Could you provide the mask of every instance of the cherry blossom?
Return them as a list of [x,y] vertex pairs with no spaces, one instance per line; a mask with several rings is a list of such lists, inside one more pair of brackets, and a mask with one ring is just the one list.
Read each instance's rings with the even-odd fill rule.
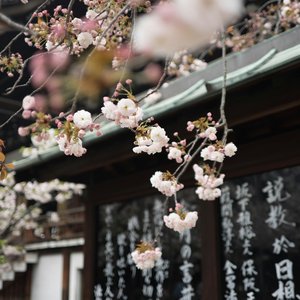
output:
[[26,110],[31,110],[35,108],[35,98],[32,96],[27,95],[27,96],[24,97],[22,104],[23,109]]
[[169,139],[166,134],[165,130],[159,126],[147,126],[147,124],[143,124],[137,128],[136,129],[136,136],[134,144],[137,146],[133,148],[133,152],[137,153],[141,153],[144,152],[148,154],[152,154],[159,153],[161,152],[163,148],[167,146]]
[[93,42],[93,36],[88,32],[81,32],[78,36],[77,38],[79,45],[83,47],[85,49],[89,47]]
[[162,254],[162,253],[159,247],[154,248],[152,244],[144,242],[142,242],[142,243],[138,245],[137,249],[131,253],[132,258],[138,269],[144,270],[145,269],[150,269],[154,267],[157,260],[161,258]]
[[223,184],[223,180],[225,176],[224,174],[219,174],[221,175],[217,176],[214,174],[215,170],[210,168],[207,166],[203,168],[196,164],[193,164],[193,169],[195,173],[195,178],[199,186],[196,190],[196,194],[198,195],[199,199],[206,200],[214,200],[220,196],[221,195],[221,191],[219,187],[219,186]]
[[171,212],[168,216],[164,216],[164,221],[166,226],[171,229],[180,233],[181,233],[185,230],[190,229],[196,226],[196,223],[198,219],[198,214],[196,211],[192,212],[185,212],[182,205],[178,203],[177,203],[175,208],[175,212]]
[[85,154],[87,150],[82,145],[82,140],[79,138],[76,139],[72,138],[69,139],[67,135],[62,134],[57,137],[57,142],[60,150],[64,152],[66,156],[67,155],[73,155],[77,157],[81,157],[84,153]]
[[215,146],[211,145],[205,148],[201,151],[201,156],[204,160],[208,160],[215,161],[220,163],[223,162],[225,156],[222,150],[217,150]]
[[169,150],[168,159],[175,159],[177,163],[182,163],[183,161],[182,155],[184,154],[181,150],[176,147],[169,147],[168,150]]
[[115,104],[109,100],[104,101],[103,107],[101,109],[102,112],[107,119],[115,121],[116,124],[123,128],[134,128],[138,127],[139,123],[143,117],[143,112],[141,108],[137,106],[137,105],[132,99],[124,98],[120,100]]
[[80,110],[75,113],[73,117],[73,121],[75,125],[76,126],[81,129],[85,129],[91,125],[92,125],[93,121],[91,115],[91,113],[85,110]]
[[237,148],[232,142],[227,144],[226,145],[224,148],[224,152],[226,156],[230,157],[234,156],[237,150]]
[[157,188],[161,193],[167,196],[171,196],[173,195],[177,192],[184,187],[183,184],[178,183],[176,179],[172,174],[168,172],[164,172],[156,171],[154,175],[150,178],[150,181],[153,187]]
[[193,49],[201,47],[209,42],[213,34],[223,26],[233,21],[238,18],[242,10],[242,1],[238,0],[233,0],[227,1],[225,5],[223,0],[218,0],[209,1],[201,0],[190,0],[188,6],[185,0],[175,0],[172,2],[162,3],[151,13],[145,16],[141,17],[137,23],[137,27],[134,34],[134,46],[137,51],[148,52],[158,56],[163,56],[172,55],[177,51],[184,49]]

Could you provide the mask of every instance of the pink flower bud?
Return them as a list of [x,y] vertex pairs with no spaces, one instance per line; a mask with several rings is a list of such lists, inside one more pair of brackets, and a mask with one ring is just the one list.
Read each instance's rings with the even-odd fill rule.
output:
[[29,110],[24,110],[22,113],[22,117],[25,119],[29,119],[31,116],[31,111]]
[[130,79],[128,79],[125,81],[127,85],[128,85],[132,84],[132,80]]
[[71,114],[67,116],[66,119],[67,121],[72,122],[73,120],[73,115]]
[[116,87],[116,91],[120,91],[122,88],[122,84],[119,82]]
[[26,110],[31,110],[35,108],[35,98],[29,95],[28,95],[24,97],[22,104],[23,109]]
[[86,132],[85,131],[81,129],[80,131],[79,129],[78,136],[79,138],[83,138],[85,136]]
[[193,131],[195,127],[193,123],[190,121],[187,123],[187,131]]
[[18,134],[21,136],[27,136],[29,133],[29,129],[26,127],[19,127],[18,130]]
[[183,208],[182,204],[178,203],[176,203],[176,209],[182,209]]
[[104,103],[105,102],[110,100],[111,99],[107,96],[106,96],[104,97],[103,98]]
[[186,146],[186,139],[182,140],[181,139],[180,143],[182,146]]

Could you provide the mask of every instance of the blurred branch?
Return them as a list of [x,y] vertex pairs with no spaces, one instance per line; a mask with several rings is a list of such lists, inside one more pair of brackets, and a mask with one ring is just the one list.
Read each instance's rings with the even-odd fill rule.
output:
[[32,35],[36,35],[36,33],[32,31],[28,28],[25,26],[14,21],[2,13],[0,11],[0,22],[5,24],[6,25],[10,28],[15,29],[15,30],[28,33]]

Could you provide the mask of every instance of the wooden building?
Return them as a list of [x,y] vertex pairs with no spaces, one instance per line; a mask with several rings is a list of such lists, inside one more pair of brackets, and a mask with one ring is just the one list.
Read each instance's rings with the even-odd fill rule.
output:
[[[55,178],[86,183],[88,187],[85,200],[83,299],[127,299],[131,300],[154,299],[197,299],[210,300],[231,299],[300,299],[300,276],[299,272],[300,258],[299,220],[300,206],[299,202],[300,156],[300,73],[299,69],[300,63],[300,27],[263,42],[241,53],[228,55],[228,91],[226,109],[229,125],[233,130],[229,137],[238,147],[238,154],[225,162],[224,169],[226,176],[227,198],[212,202],[199,201],[193,191],[194,181],[192,172],[187,172],[182,181],[188,190],[178,195],[186,204],[199,212],[198,226],[191,231],[191,235],[183,237],[164,231],[163,242],[164,262],[151,273],[134,271],[128,257],[132,244],[144,236],[153,238],[161,223],[156,217],[163,213],[162,198],[150,185],[149,178],[157,170],[174,170],[174,165],[162,154],[152,157],[132,153],[133,137],[130,131],[120,129],[109,122],[103,126],[104,135],[99,138],[90,136],[85,140],[89,152],[80,159],[65,156],[55,148],[33,159],[20,160],[16,164],[18,179],[34,178],[44,180]],[[196,119],[208,112],[218,115],[222,82],[222,61],[214,61],[206,69],[170,83],[167,88],[162,89],[163,100],[145,109],[146,117],[154,115],[156,120],[170,133],[184,130],[187,121]],[[275,181],[282,177],[276,199],[269,199],[267,186]],[[273,244],[283,236],[289,240],[289,246],[275,251]],[[267,219],[272,209],[281,212],[276,226]],[[283,294],[282,298],[278,296],[280,292],[284,293],[287,285],[294,286],[294,294],[288,298]],[[239,217],[248,212],[248,224],[243,223]],[[242,196],[247,199],[247,207],[238,203]],[[244,263],[252,261],[255,267],[246,269]],[[234,195],[238,188],[244,187],[244,194]],[[289,264],[285,274],[280,273],[284,263]],[[240,233],[251,230],[252,238]],[[65,293],[62,300],[71,299]],[[248,247],[243,246],[247,238]]]

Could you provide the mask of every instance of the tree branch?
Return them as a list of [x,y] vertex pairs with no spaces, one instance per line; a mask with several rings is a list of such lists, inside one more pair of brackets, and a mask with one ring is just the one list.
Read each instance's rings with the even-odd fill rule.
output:
[[12,20],[2,13],[0,11],[0,22],[4,23],[6,25],[10,28],[14,29],[18,31],[29,33],[31,35],[36,35],[36,33],[32,31],[27,27]]

